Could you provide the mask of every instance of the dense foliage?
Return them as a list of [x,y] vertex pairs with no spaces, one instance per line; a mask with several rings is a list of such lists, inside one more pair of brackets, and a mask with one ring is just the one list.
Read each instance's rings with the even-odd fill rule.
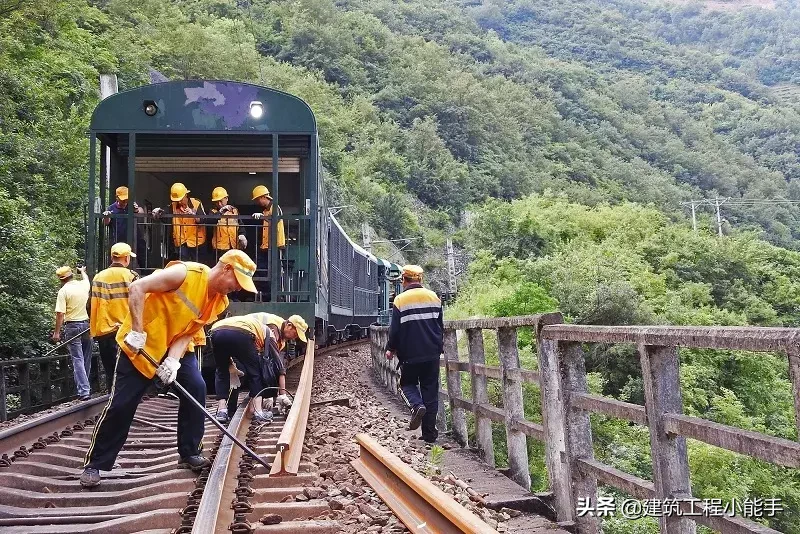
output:
[[[662,3],[633,0],[175,0],[0,0],[0,357],[35,354],[46,337],[55,287],[52,269],[83,255],[87,146],[84,131],[96,101],[98,74],[117,73],[121,90],[148,82],[155,70],[168,78],[221,78],[257,82],[295,93],[309,102],[318,117],[329,202],[352,206],[340,214],[350,230],[367,220],[385,237],[422,237],[408,255],[431,270],[440,267],[443,239],[467,220],[473,221],[456,239],[476,258],[453,313],[506,315],[560,309],[571,321],[610,324],[636,323],[798,325],[800,212],[791,201],[800,201],[800,14],[795,2],[778,0],[772,9],[704,10],[702,3]],[[696,351],[683,354],[687,412],[796,440],[784,360],[778,358]],[[795,476],[692,442],[693,481],[700,496],[780,496],[793,508],[772,526],[800,533],[800,483]],[[599,454],[622,469],[646,477],[649,464],[646,436],[634,427],[607,420],[595,420]],[[595,390],[635,402],[642,400],[636,357],[626,349],[602,349],[590,355]],[[716,224],[707,205],[699,209],[699,233],[691,232],[684,202],[720,196],[735,199],[786,199],[782,202],[723,204],[723,240],[707,233]],[[608,532],[650,532],[653,525],[607,525]],[[535,480],[544,481],[542,462],[534,462]]]
[[[631,204],[586,206],[570,203],[565,196],[533,196],[509,203],[493,200],[480,209],[462,238],[480,252],[471,267],[469,282],[448,314],[453,318],[492,314],[511,315],[560,310],[569,322],[596,324],[657,324],[798,326],[800,302],[800,253],[773,246],[749,234],[720,238],[706,231],[694,232],[689,224],[672,224],[660,211]],[[732,351],[682,350],[681,377],[685,413],[714,421],[792,440],[797,439],[792,392],[786,356]],[[782,498],[786,511],[769,525],[783,532],[800,532],[800,472],[781,469],[690,440],[689,446],[693,492],[699,498]],[[598,345],[586,354],[593,392],[640,404],[645,401],[640,366],[634,346]],[[652,476],[647,429],[608,417],[592,417],[597,456],[618,468],[646,479]],[[531,335],[520,336],[526,366],[536,367]],[[526,414],[539,414],[538,391],[526,391]],[[533,463],[534,480],[546,481],[541,460]],[[612,532],[630,532],[629,527],[614,524]]]

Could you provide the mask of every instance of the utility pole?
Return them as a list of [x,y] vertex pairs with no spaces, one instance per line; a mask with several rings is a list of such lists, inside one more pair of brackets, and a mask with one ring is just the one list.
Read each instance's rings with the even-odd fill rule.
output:
[[713,201],[715,202],[718,231],[719,237],[723,237],[722,227],[722,223],[720,209],[720,205],[728,199],[722,199],[722,203],[718,197]]
[[452,239],[448,238],[446,242],[446,255],[447,261],[448,283],[448,290],[451,295],[455,295],[457,290],[455,270],[455,263]]
[[361,228],[362,234],[363,248],[368,252],[372,252],[371,248],[372,244],[370,240],[370,236],[369,227],[366,222],[362,224]]
[[697,228],[696,209],[696,205],[694,201],[691,201],[691,202],[692,224],[694,233],[697,233]]

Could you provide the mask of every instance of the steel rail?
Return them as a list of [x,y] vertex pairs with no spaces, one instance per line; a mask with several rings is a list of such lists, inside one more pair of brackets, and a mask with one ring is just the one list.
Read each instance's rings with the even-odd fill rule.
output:
[[277,443],[277,452],[270,471],[270,476],[296,476],[299,469],[309,412],[312,386],[315,348],[314,343],[309,343],[306,352],[300,379],[293,403]]
[[[223,505],[223,493],[229,480],[229,474],[236,469],[235,460],[237,449],[231,437],[225,436],[219,447],[212,467],[208,477],[192,528],[192,534],[207,534],[215,532],[218,525],[224,521],[223,516],[228,512]],[[228,428],[231,433],[239,437],[248,429],[244,417],[248,401],[241,403],[230,422]]]
[[99,397],[84,401],[66,408],[37,418],[17,426],[12,427],[0,432],[0,455],[9,454],[23,446],[30,445],[38,439],[63,429],[65,425],[81,422],[99,414],[108,399],[108,394]]
[[401,460],[367,434],[362,433],[355,436],[360,446],[360,457],[350,463],[413,534],[449,534],[453,533],[486,534],[497,534],[495,530]]

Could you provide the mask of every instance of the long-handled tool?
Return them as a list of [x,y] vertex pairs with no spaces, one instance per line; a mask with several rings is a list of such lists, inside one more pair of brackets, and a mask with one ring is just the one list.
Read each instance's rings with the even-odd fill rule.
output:
[[47,356],[70,343],[72,341],[82,336],[89,331],[88,327],[74,336],[62,342],[52,349],[43,355],[42,354],[42,358]]
[[[175,387],[181,394],[203,412],[208,419],[246,453],[268,470],[272,470],[272,465],[261,458],[254,451],[226,429],[211,413],[180,384],[174,380],[171,385]],[[157,368],[159,365],[156,361],[142,350],[138,352],[143,355],[149,362]]]

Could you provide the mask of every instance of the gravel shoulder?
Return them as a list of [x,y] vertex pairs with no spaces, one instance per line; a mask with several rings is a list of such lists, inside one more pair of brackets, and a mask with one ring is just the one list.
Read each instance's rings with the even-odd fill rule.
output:
[[[368,532],[394,533],[407,532],[405,528],[350,465],[350,461],[358,457],[359,448],[353,437],[360,432],[368,433],[418,472],[430,479],[443,490],[494,528],[501,532],[511,531],[509,522],[520,513],[510,510],[497,511],[486,509],[471,500],[468,490],[459,486],[453,477],[442,473],[441,449],[435,463],[429,448],[417,438],[419,430],[412,432],[406,430],[409,418],[406,408],[397,400],[388,396],[373,379],[368,345],[332,352],[316,360],[312,402],[343,397],[351,398],[351,407],[335,405],[312,407],[306,436],[307,458],[318,466],[320,477],[313,485],[320,490],[311,490],[315,498],[327,499],[330,509],[324,516],[343,522],[345,533]],[[458,445],[444,437],[439,444],[446,449],[456,449]]]

